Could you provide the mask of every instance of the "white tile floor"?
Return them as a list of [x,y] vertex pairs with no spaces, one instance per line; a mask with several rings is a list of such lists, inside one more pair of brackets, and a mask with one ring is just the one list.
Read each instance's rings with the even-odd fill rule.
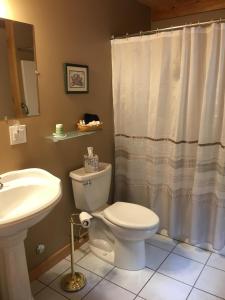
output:
[[87,284],[84,289],[76,293],[67,293],[61,290],[60,285],[61,278],[70,271],[70,256],[63,260],[31,284],[35,300],[61,300],[66,299],[77,300],[81,299],[90,300],[144,300],[212,300],[225,299],[225,257],[205,250],[172,240],[167,237],[159,235],[156,235],[146,243],[147,259],[146,268],[139,271],[128,271],[119,269],[95,257],[88,249],[88,243],[84,244],[80,249],[75,251],[75,270],[84,273],[87,279]]

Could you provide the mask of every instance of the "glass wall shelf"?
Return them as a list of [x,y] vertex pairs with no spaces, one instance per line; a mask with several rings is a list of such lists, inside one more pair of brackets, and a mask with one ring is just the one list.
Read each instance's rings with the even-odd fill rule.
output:
[[89,131],[85,132],[77,131],[69,131],[71,132],[66,132],[64,136],[58,136],[52,135],[45,137],[48,139],[53,141],[51,142],[57,142],[66,140],[75,138],[87,135],[91,135],[96,133],[96,131]]

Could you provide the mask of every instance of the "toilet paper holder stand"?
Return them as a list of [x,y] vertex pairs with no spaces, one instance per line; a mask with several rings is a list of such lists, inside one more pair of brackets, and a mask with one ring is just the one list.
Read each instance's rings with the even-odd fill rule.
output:
[[[71,224],[74,226],[72,227],[76,227],[80,228],[78,230],[78,235],[75,236],[75,238],[79,243],[85,235],[87,235],[88,232],[87,231],[81,234],[82,227],[83,228],[84,228],[81,223],[80,220],[79,215],[80,217],[80,213],[74,213],[70,215],[70,217],[69,221],[71,230],[72,230],[72,228]],[[75,233],[73,231],[73,233],[71,232],[71,235]]]
[[86,284],[86,278],[83,274],[79,272],[75,272],[74,267],[74,226],[79,227],[78,236],[75,238],[79,241],[83,236],[87,234],[86,232],[82,234],[81,233],[82,226],[80,222],[78,223],[79,222],[75,219],[79,219],[79,213],[72,213],[69,220],[70,225],[71,245],[71,273],[67,274],[62,278],[61,283],[61,287],[64,291],[69,292],[75,292],[81,290]]

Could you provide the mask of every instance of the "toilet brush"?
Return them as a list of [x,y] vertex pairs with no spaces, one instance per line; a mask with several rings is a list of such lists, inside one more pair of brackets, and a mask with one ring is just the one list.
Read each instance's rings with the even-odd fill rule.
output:
[[69,292],[75,292],[81,290],[86,284],[86,279],[85,277],[82,273],[74,271],[74,225],[81,226],[81,224],[74,223],[73,216],[77,214],[72,214],[70,218],[71,238],[71,273],[67,274],[62,278],[61,283],[61,287],[64,291]]

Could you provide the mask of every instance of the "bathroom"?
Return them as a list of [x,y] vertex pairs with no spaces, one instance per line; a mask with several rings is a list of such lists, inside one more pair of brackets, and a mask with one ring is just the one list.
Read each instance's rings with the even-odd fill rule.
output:
[[[0,0],[0,17],[34,25],[35,36],[35,50],[38,74],[38,92],[40,111],[38,116],[15,119],[27,127],[27,142],[11,146],[9,138],[9,126],[13,124],[13,119],[0,120],[1,141],[0,146],[0,174],[16,170],[31,168],[41,168],[61,179],[63,196],[50,214],[37,224],[29,229],[25,244],[26,256],[34,300],[92,299],[144,299],[167,300],[171,299],[208,300],[225,299],[225,289],[223,284],[225,277],[225,258],[210,251],[206,251],[184,244],[163,235],[155,235],[147,245],[150,254],[147,267],[139,271],[121,271],[91,254],[85,236],[80,249],[75,251],[75,270],[84,273],[87,279],[87,284],[81,291],[70,293],[63,291],[60,286],[60,277],[70,269],[70,230],[69,217],[75,210],[70,172],[83,166],[83,156],[88,146],[92,146],[102,162],[112,163],[112,182],[110,198],[112,204],[114,191],[115,157],[114,122],[112,84],[111,37],[142,32],[155,29],[220,19],[225,17],[225,5],[220,1],[202,1],[198,2],[188,1],[188,5],[184,3],[175,10],[171,9],[171,3],[180,1],[164,1],[158,9],[153,5],[160,1],[116,0],[87,0],[83,1],[71,0],[64,1],[60,0],[32,1]],[[55,124],[63,123],[65,131],[73,131],[77,121],[81,119],[84,113],[97,114],[103,123],[103,129],[93,134],[55,143],[46,138],[55,130]],[[66,62],[89,66],[89,89],[87,93],[69,94],[65,92],[63,66]],[[166,274],[160,268],[169,256],[173,257],[176,270]],[[45,245],[44,253],[37,253],[37,245]],[[209,270],[215,271],[207,278]],[[201,282],[195,285],[203,273]],[[137,127],[141,120],[135,120]],[[195,278],[194,283],[189,277]],[[187,268],[189,273],[184,272]]]

